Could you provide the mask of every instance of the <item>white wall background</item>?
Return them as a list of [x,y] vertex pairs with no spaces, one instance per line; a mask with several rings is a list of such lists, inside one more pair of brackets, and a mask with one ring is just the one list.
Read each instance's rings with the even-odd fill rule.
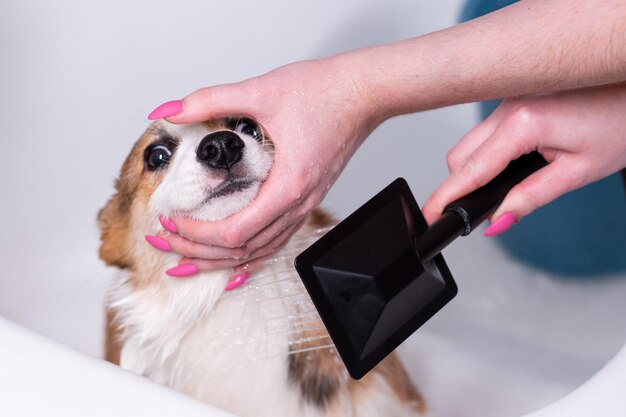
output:
[[[133,142],[148,125],[147,114],[162,102],[181,97],[202,86],[240,80],[269,70],[287,62],[330,55],[348,49],[392,41],[443,28],[456,22],[462,0],[416,1],[412,0],[224,1],[35,1],[1,0],[0,5],[0,113],[2,120],[0,179],[0,314],[47,336],[95,356],[100,353],[103,296],[110,273],[97,258],[98,236],[95,215],[112,193],[114,179]],[[511,261],[493,243],[477,234],[461,240],[445,253],[462,291],[458,298],[404,347],[408,365],[434,398],[449,399],[438,407],[459,416],[477,415],[468,404],[478,407],[482,416],[518,415],[555,399],[594,373],[620,347],[625,332],[614,316],[624,317],[624,280],[607,280],[594,284],[562,282]],[[421,203],[446,175],[444,153],[477,121],[473,106],[459,106],[391,120],[379,128],[365,143],[327,197],[323,205],[339,217],[345,216],[393,179],[404,175]]]

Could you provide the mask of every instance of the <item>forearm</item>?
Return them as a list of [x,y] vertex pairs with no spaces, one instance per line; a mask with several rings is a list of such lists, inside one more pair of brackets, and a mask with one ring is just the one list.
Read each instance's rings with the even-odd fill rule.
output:
[[354,81],[363,98],[371,103],[379,119],[448,105],[542,92],[549,92],[614,83],[626,80],[626,1],[620,0],[590,1],[586,0],[525,0],[504,9],[454,27],[397,43],[353,51],[333,57]]

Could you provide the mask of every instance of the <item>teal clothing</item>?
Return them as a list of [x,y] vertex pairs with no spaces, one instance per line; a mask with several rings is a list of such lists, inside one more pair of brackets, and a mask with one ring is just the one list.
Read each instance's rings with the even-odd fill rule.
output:
[[[515,258],[541,269],[567,277],[589,277],[626,272],[626,197],[623,180],[618,173],[605,179],[565,195],[528,216],[504,234],[497,237],[498,242]],[[469,0],[462,11],[461,18],[463,22],[509,5],[515,2],[510,0]],[[497,106],[500,101],[480,102],[481,115],[484,120]]]

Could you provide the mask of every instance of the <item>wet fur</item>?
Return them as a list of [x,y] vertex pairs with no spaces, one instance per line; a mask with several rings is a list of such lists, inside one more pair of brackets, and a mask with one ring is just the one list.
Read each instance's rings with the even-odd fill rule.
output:
[[[228,333],[247,320],[255,321],[245,336],[251,338],[267,334],[272,314],[295,314],[305,305],[288,302],[278,303],[267,312],[246,303],[244,309],[235,300],[247,300],[245,285],[236,297],[224,294],[223,289],[231,271],[216,271],[181,280],[165,276],[164,271],[177,263],[177,255],[154,250],[144,240],[144,234],[155,234],[162,230],[150,208],[150,200],[168,172],[146,172],[142,154],[161,129],[170,129],[161,121],[148,129],[133,147],[116,182],[116,192],[99,214],[101,237],[100,257],[108,264],[121,269],[119,278],[112,284],[107,307],[106,359],[125,368],[242,416],[416,416],[425,413],[424,401],[393,354],[358,382],[350,379],[334,350],[327,348],[289,354],[289,340],[312,340],[298,347],[315,347],[326,335],[319,317],[314,316],[314,325],[288,336],[271,337],[264,343],[274,343],[282,354],[237,368],[262,350],[262,344],[231,348],[234,339]],[[333,220],[324,212],[315,211],[292,240],[309,235],[313,230],[332,224]],[[284,290],[277,276],[291,266],[291,259],[268,266],[254,275],[266,277],[262,283],[275,281],[277,294]],[[211,121],[203,126],[210,130],[224,129],[223,121]],[[296,251],[297,247],[291,242],[282,252]]]

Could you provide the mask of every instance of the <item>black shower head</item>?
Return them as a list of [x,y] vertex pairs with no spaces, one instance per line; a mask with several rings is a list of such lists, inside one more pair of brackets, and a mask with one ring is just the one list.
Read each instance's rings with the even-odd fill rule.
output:
[[416,251],[415,238],[426,230],[427,225],[405,181],[399,178],[338,225],[296,258],[296,267],[351,376],[356,379],[361,377],[386,356],[456,295],[457,288],[441,254],[424,264]]
[[484,187],[448,205],[438,222],[428,226],[405,180],[400,178],[396,180],[299,255],[295,261],[295,266],[321,317],[348,371],[353,378],[359,379],[405,340],[436,313],[456,295],[457,287],[440,251],[458,236],[466,235],[493,212],[511,187],[547,163],[538,153],[534,152],[512,162],[506,170]]

